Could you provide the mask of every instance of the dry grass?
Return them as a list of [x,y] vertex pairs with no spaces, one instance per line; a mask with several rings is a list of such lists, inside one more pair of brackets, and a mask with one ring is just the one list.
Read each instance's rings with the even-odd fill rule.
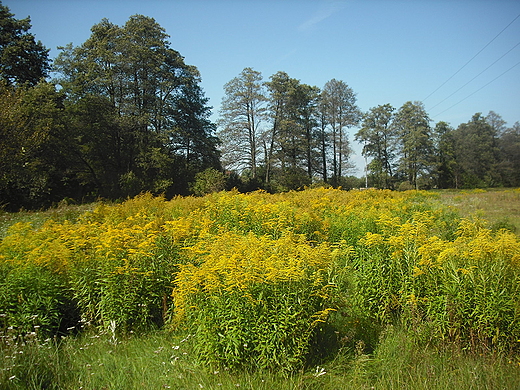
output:
[[491,190],[476,190],[462,191],[448,190],[439,192],[441,199],[443,203],[454,208],[461,216],[466,218],[478,216],[489,221],[491,227],[496,230],[501,228],[505,228],[520,234],[520,189],[493,189]]

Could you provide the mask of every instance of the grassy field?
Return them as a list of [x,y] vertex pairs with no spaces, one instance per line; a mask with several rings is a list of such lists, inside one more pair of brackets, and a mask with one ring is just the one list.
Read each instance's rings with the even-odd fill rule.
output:
[[495,229],[505,227],[520,233],[520,191],[516,190],[478,190],[460,191],[446,190],[444,191],[439,191],[440,196],[443,203],[456,209],[459,214],[464,217],[481,216],[490,222],[491,226]]
[[9,370],[0,384],[1,389],[215,389],[287,390],[308,389],[368,389],[494,389],[517,389],[520,378],[520,368],[517,364],[492,355],[481,356],[454,350],[438,350],[426,347],[418,348],[406,333],[389,327],[382,336],[378,347],[371,353],[364,352],[362,346],[343,350],[331,360],[285,377],[274,371],[231,372],[204,367],[197,363],[191,344],[166,332],[153,332],[146,335],[116,340],[109,335],[96,335],[68,338],[60,341],[59,347],[53,341],[28,343],[9,350],[3,349],[2,370]]
[[[517,389],[520,379],[518,283],[519,275],[520,190],[412,192],[406,194],[383,192],[312,191],[282,195],[254,194],[250,196],[227,194],[163,201],[147,198],[118,205],[66,205],[40,212],[0,213],[1,260],[0,277],[8,281],[7,272],[22,269],[24,262],[34,263],[42,276],[55,269],[61,284],[30,285],[35,274],[20,272],[0,289],[0,300],[17,302],[26,312],[24,318],[0,303],[0,389],[361,389]],[[65,286],[81,304],[81,318],[64,333],[51,331],[53,317],[43,320],[39,306],[56,310],[42,298],[43,288]],[[286,324],[299,329],[305,319],[315,330],[324,329],[319,338],[300,339],[310,345],[304,357],[291,344],[271,331],[258,333],[231,324],[257,324],[248,312],[279,328]],[[170,311],[163,325],[164,311],[151,322],[152,306],[141,323],[136,321],[151,300],[165,305],[164,285],[171,290],[173,282],[176,287],[175,303],[185,311]],[[256,356],[283,347],[288,359],[261,370]],[[315,256],[331,262],[331,268],[322,273],[325,262],[308,269]],[[210,332],[221,322],[228,332],[213,339]],[[435,301],[436,296],[449,296],[447,312]],[[262,300],[273,303],[266,312],[254,310]],[[211,275],[220,275],[223,284],[228,276],[233,284],[216,285]],[[30,305],[30,289],[35,287],[39,305]],[[258,253],[244,256],[248,264],[242,265],[233,253]],[[232,294],[239,281],[245,300]],[[229,258],[241,273],[229,273]],[[297,301],[309,313],[293,310]],[[165,273],[163,264],[179,263]],[[338,293],[325,293],[332,282]],[[211,295],[212,288],[231,293]],[[103,263],[103,267],[92,273],[92,266]],[[212,350],[221,348],[222,353],[212,356]],[[16,231],[8,227],[20,222]],[[86,301],[95,295],[99,301]]]

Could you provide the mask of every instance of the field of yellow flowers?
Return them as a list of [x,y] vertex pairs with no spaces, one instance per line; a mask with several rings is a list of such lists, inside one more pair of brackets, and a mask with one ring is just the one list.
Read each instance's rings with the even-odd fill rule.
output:
[[233,369],[253,368],[281,370],[288,373],[321,360],[343,346],[361,341],[367,350],[374,348],[381,331],[391,324],[407,328],[420,345],[451,345],[481,353],[493,350],[513,356],[520,350],[520,238],[508,229],[491,229],[484,219],[459,217],[452,208],[443,206],[437,194],[419,191],[397,192],[382,190],[346,191],[329,187],[280,194],[223,192],[201,198],[180,197],[169,200],[144,194],[119,204],[103,204],[73,220],[47,221],[40,226],[22,222],[12,225],[0,243],[0,334],[35,334],[45,338],[56,335],[108,329],[120,336],[161,328],[188,334],[200,361],[209,367]]

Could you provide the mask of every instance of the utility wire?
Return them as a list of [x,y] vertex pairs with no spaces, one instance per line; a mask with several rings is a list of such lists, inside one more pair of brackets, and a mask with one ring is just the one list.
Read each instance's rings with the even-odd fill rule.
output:
[[504,57],[510,52],[518,46],[520,45],[519,41],[517,44],[510,49],[504,54],[496,60],[490,65],[467,82],[447,97],[435,105],[429,108],[431,110],[438,106],[451,97],[470,83],[490,68],[496,63]]
[[440,115],[449,110],[457,105],[475,94],[496,80],[517,66],[520,65],[520,61],[514,65],[487,83],[486,84],[475,91],[458,102],[449,107],[441,112],[437,113],[434,117],[436,117]]
[[431,96],[441,88],[448,82],[463,69],[474,59],[485,49],[512,24],[520,17],[520,13],[503,29],[489,42],[478,52],[458,70],[444,82],[432,92],[427,96],[423,100],[423,102]]

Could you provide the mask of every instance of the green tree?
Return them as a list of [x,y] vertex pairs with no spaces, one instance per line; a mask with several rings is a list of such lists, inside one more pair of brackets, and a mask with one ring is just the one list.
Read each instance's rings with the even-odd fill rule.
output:
[[317,110],[317,129],[316,133],[319,164],[319,168],[318,170],[321,174],[322,180],[324,183],[328,183],[328,174],[327,170],[328,164],[328,152],[330,144],[330,136],[328,130],[328,124],[327,107],[323,98],[324,96],[322,91],[318,97]]
[[454,129],[447,123],[442,121],[436,124],[433,130],[433,142],[435,162],[435,174],[436,186],[439,188],[451,188],[459,186],[455,181],[456,161],[454,151],[454,142],[453,133]]
[[495,130],[480,113],[476,113],[469,122],[461,124],[454,132],[455,156],[457,164],[457,173],[456,182],[462,186],[467,188],[480,187],[488,187],[500,184],[500,178],[498,173],[499,153],[496,134]]
[[347,129],[358,124],[362,114],[356,104],[356,96],[352,89],[345,83],[340,80],[332,79],[325,84],[322,92],[323,108],[326,114],[327,122],[331,129],[329,141],[332,143],[332,176],[336,182],[343,175],[343,171],[349,168],[350,166],[348,161],[352,151],[349,145]]
[[394,120],[394,124],[399,138],[400,150],[400,169],[407,181],[415,188],[419,189],[419,182],[428,183],[430,179],[429,176],[433,167],[433,148],[431,130],[429,123],[430,121],[429,117],[425,110],[424,105],[420,102],[414,102],[408,101],[397,112]]
[[392,188],[394,171],[396,146],[397,137],[392,122],[394,115],[395,108],[389,104],[385,104],[370,109],[363,117],[361,128],[355,135],[355,139],[363,143],[363,148],[362,155],[373,158],[367,168],[370,170],[376,181],[376,185],[381,188]]
[[[152,18],[141,15],[133,15],[121,28],[105,19],[91,28],[92,34],[85,43],[77,47],[65,46],[55,62],[56,69],[60,74],[58,81],[70,99],[70,104],[80,104],[81,120],[76,122],[83,127],[77,129],[77,133],[95,143],[96,137],[91,133],[99,131],[103,123],[109,126],[102,130],[108,143],[79,148],[84,153],[81,157],[91,174],[93,183],[103,180],[102,187],[108,190],[111,196],[131,195],[144,190],[159,192],[186,192],[196,172],[218,164],[217,140],[214,135],[215,127],[209,120],[210,109],[199,85],[200,75],[195,67],[186,65],[181,55],[170,47],[168,36],[162,27]],[[107,172],[95,170],[106,163],[109,168]],[[97,121],[90,121],[85,115],[93,112]],[[101,105],[108,105],[98,113],[94,113]],[[107,182],[103,179],[109,176],[114,177]]]
[[[205,96],[199,84],[200,78],[196,69],[192,67],[191,70],[193,77],[186,79],[175,102],[169,107],[172,111],[172,121],[167,140],[168,150],[174,153],[178,162],[175,166],[184,167],[185,177],[192,179],[193,171],[198,173],[207,169],[220,169],[220,152],[216,149],[220,142],[216,135],[216,125],[210,121],[211,109],[207,104],[208,100]],[[178,174],[177,180],[181,179]]]
[[267,89],[268,101],[268,115],[271,123],[271,127],[263,133],[264,152],[265,160],[265,180],[267,184],[271,179],[271,173],[272,169],[275,164],[275,158],[280,159],[284,162],[283,152],[279,151],[279,147],[283,148],[289,146],[285,140],[290,132],[288,129],[291,125],[294,115],[291,114],[293,102],[291,96],[295,87],[299,82],[295,79],[289,77],[288,73],[279,71],[270,77],[271,81],[264,83]]
[[500,115],[493,111],[489,111],[488,115],[485,118],[486,122],[493,128],[497,136],[500,136],[507,129],[506,124],[506,122]]
[[520,186],[520,122],[516,122],[512,127],[505,130],[499,138],[498,143],[500,154],[500,163],[499,167],[501,174],[503,184],[507,186],[513,186],[517,187]]
[[225,190],[226,186],[226,179],[225,174],[213,168],[208,168],[203,171],[199,172],[195,175],[195,179],[191,186],[191,190],[195,195],[200,196],[204,196],[204,195]]
[[318,107],[321,92],[318,87],[305,84],[299,84],[295,92],[295,99],[297,103],[297,121],[301,129],[303,136],[304,157],[303,158],[305,170],[310,181],[319,166],[319,131],[317,131],[319,114]]
[[40,41],[36,41],[34,35],[29,32],[31,26],[29,17],[23,19],[17,20],[7,7],[0,3],[0,79],[4,80],[11,84],[20,84],[27,83],[30,85],[35,85],[43,78],[47,77],[50,68],[48,56],[49,50],[45,48]]
[[4,80],[0,86],[0,202],[9,208],[15,210],[22,206],[28,208],[47,206],[52,202],[58,200],[77,189],[77,181],[74,174],[70,147],[73,142],[64,125],[63,94],[56,91],[53,85],[42,82],[33,87],[26,86],[22,87],[9,86]]
[[266,165],[266,183],[271,179],[270,174],[273,167],[277,169],[277,180],[279,189],[285,190],[298,188],[311,183],[315,165],[316,153],[315,149],[316,143],[315,134],[317,109],[316,108],[319,96],[319,89],[302,83],[298,80],[291,78],[284,72],[278,72],[271,77],[271,81],[266,83],[269,100],[268,110],[271,126],[269,130],[264,133],[264,150]]
[[222,101],[220,116],[220,128],[218,135],[222,142],[222,151],[224,163],[227,167],[250,171],[253,179],[257,178],[257,171],[259,156],[261,152],[261,134],[260,123],[264,119],[266,98],[261,73],[250,68],[245,68],[239,75],[224,85],[225,96]]

